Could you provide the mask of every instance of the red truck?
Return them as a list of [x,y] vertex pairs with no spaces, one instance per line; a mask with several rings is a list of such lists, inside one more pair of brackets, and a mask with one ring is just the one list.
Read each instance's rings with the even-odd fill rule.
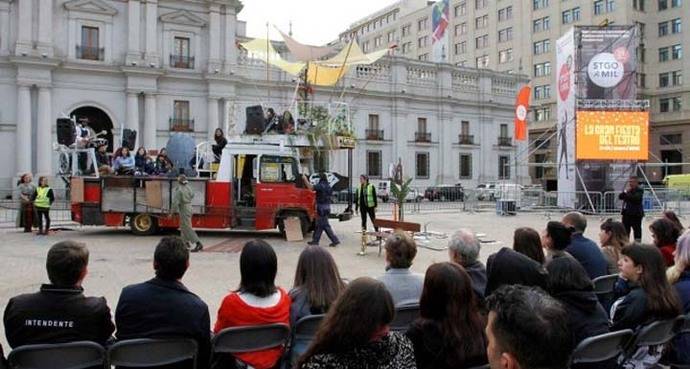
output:
[[[284,220],[289,217],[298,217],[304,235],[312,230],[316,216],[315,193],[304,186],[301,167],[310,165],[309,153],[313,146],[304,140],[277,136],[241,137],[230,140],[223,152],[220,165],[214,179],[204,178],[190,178],[189,183],[195,190],[192,224],[196,228],[219,229],[256,230],[277,229],[284,233]],[[179,222],[177,216],[169,216],[172,194],[177,183],[175,178],[148,176],[106,176],[98,178],[71,177],[71,208],[72,220],[83,225],[129,226],[134,234],[143,235],[153,234],[162,229],[177,229]],[[337,137],[325,150],[347,150],[350,161],[355,141],[344,137]],[[350,219],[351,213],[340,214],[340,219]]]

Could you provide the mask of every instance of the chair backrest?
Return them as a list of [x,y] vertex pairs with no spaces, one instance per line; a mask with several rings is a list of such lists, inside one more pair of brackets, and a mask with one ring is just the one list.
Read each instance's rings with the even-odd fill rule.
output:
[[635,337],[634,347],[660,345],[669,342],[675,335],[674,329],[676,325],[676,319],[670,319],[668,320],[662,320],[653,322],[641,328],[637,333]]
[[625,350],[625,345],[629,342],[633,335],[633,331],[629,329],[604,334],[587,338],[580,342],[574,350],[571,359],[572,364],[581,363],[591,363],[602,362],[619,356]]
[[95,342],[83,341],[58,344],[42,344],[21,346],[11,351],[8,357],[9,368],[34,369],[81,369],[93,367],[104,367],[106,360],[106,354],[104,348]]
[[686,314],[688,315],[683,315],[678,317],[676,321],[676,334],[680,335],[681,334],[686,334],[690,333],[690,314]]
[[248,352],[260,351],[280,346],[285,345],[289,337],[290,333],[288,325],[278,323],[276,324],[249,326],[233,327],[224,329],[215,336],[212,343],[213,349],[213,353],[225,353],[234,354]]
[[113,366],[118,366],[142,368],[163,366],[189,360],[193,360],[193,368],[196,368],[196,360],[198,353],[198,345],[194,340],[181,338],[159,339],[152,339],[144,338],[119,341],[111,346],[108,351],[109,364]]
[[407,305],[397,306],[396,309],[395,316],[393,320],[390,325],[390,329],[393,331],[406,331],[409,327],[411,323],[419,317],[420,313],[420,309],[419,304],[405,304]]
[[325,315],[320,314],[318,315],[312,315],[304,317],[298,320],[295,325],[293,329],[293,339],[312,339],[315,335]]
[[613,292],[615,284],[619,277],[616,273],[612,275],[609,275],[597,277],[592,281],[594,285],[594,290],[597,295],[602,294],[607,294]]

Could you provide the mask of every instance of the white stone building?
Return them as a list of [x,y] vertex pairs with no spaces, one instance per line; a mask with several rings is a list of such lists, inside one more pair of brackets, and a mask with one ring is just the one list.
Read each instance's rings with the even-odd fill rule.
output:
[[[156,149],[164,146],[172,131],[187,131],[199,142],[207,140],[217,127],[243,132],[246,106],[262,104],[280,111],[287,109],[295,93],[294,78],[249,58],[236,48],[236,39],[244,39],[244,24],[236,20],[243,4],[234,0],[0,0],[0,139],[2,186],[9,187],[14,176],[25,171],[49,175],[55,172],[56,156],[52,148],[56,138],[56,118],[65,115],[86,116],[95,132],[106,130],[108,138],[117,144],[123,127],[138,131],[137,146]],[[406,176],[413,177],[417,186],[462,182],[469,187],[480,182],[501,179],[527,181],[527,170],[512,167],[517,155],[524,152],[525,143],[513,141],[513,106],[517,85],[526,81],[524,76],[412,60],[388,56],[374,65],[351,70],[336,88],[317,88],[313,99],[318,102],[343,101],[349,104],[358,144],[354,157],[354,173],[367,173],[376,178],[387,177],[389,164],[402,159]]]

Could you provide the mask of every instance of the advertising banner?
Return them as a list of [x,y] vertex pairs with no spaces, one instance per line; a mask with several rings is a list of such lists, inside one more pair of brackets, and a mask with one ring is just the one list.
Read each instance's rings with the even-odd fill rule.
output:
[[575,203],[576,180],[575,143],[575,75],[574,71],[575,47],[574,29],[570,28],[556,43],[557,126],[558,151],[556,161],[558,165],[558,206],[565,207],[573,207]]
[[577,160],[648,160],[649,113],[637,111],[577,111]]
[[446,56],[450,55],[449,44],[449,31],[448,33],[449,18],[450,0],[439,0],[432,7],[432,40],[433,62],[447,62],[448,57]]

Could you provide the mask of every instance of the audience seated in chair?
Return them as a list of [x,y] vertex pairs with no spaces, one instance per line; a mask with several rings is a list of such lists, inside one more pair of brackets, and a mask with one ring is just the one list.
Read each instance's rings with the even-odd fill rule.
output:
[[[240,269],[241,279],[239,288],[225,297],[220,306],[214,330],[216,334],[225,328],[276,323],[289,324],[291,300],[287,292],[274,284],[277,271],[277,257],[272,247],[263,240],[256,239],[245,244],[240,256]],[[250,352],[236,355],[239,360],[257,369],[265,369],[272,368],[280,359],[284,350],[283,346],[258,352]]]
[[670,220],[665,218],[661,218],[654,221],[649,228],[652,234],[654,244],[660,251],[664,259],[665,265],[669,267],[674,265],[674,253],[676,249],[676,243],[680,235],[680,231],[677,225]]
[[484,331],[486,324],[485,318],[481,315],[479,301],[475,290],[473,290],[471,277],[459,264],[446,262],[431,265],[426,272],[423,291],[420,300],[420,317],[411,326],[406,334],[413,344],[418,369],[442,369],[467,368],[486,364],[486,339]]
[[[612,322],[611,330],[631,329],[636,330],[642,326],[657,320],[674,319],[681,313],[681,304],[676,292],[669,283],[665,275],[666,267],[661,253],[656,247],[634,244],[624,248],[619,262],[620,276],[627,281],[627,288],[619,298],[612,304],[610,317]],[[642,362],[652,365],[659,361],[663,350],[663,345],[641,348],[621,365],[625,368],[637,368]]]
[[50,284],[42,285],[39,292],[20,295],[10,299],[4,312],[4,324],[7,341],[12,348],[32,344],[66,343],[76,341],[92,341],[104,345],[114,331],[110,310],[105,299],[101,297],[86,297],[83,292],[82,283],[87,275],[89,256],[88,250],[84,244],[74,241],[62,241],[52,246],[48,252],[46,266]]
[[587,226],[587,219],[582,213],[576,212],[570,212],[563,216],[561,221],[565,226],[573,229],[570,245],[565,250],[577,260],[585,269],[590,279],[594,279],[608,274],[608,265],[605,258],[600,249],[595,242],[583,236]]
[[539,289],[525,286],[503,286],[486,298],[489,311],[486,333],[488,341],[487,354],[491,369],[560,369],[567,368],[574,345],[573,338],[568,326],[567,311],[559,302]]
[[607,275],[618,274],[618,261],[620,257],[622,249],[629,244],[629,234],[625,231],[625,227],[622,222],[616,221],[609,218],[601,224],[599,236],[601,248],[607,262]]
[[417,248],[414,240],[404,232],[400,231],[396,231],[393,235],[389,236],[385,243],[385,257],[387,264],[385,274],[377,278],[386,286],[392,297],[395,305],[411,302],[417,302],[421,296],[424,280],[424,276],[420,274],[411,272],[410,268],[417,252]]
[[[117,327],[117,340],[123,340],[141,338],[191,338],[197,342],[198,350],[197,367],[202,368],[207,367],[210,353],[210,320],[208,306],[196,295],[190,291],[180,282],[189,266],[189,251],[184,241],[178,237],[172,236],[161,239],[154,252],[153,266],[156,277],[146,282],[123,287],[115,313],[115,319]],[[190,368],[188,362],[175,366],[166,366],[166,368]]]
[[412,343],[404,334],[390,331],[389,326],[394,316],[394,306],[392,297],[382,282],[365,277],[352,281],[328,312],[307,352],[300,359],[294,368],[307,369],[353,369],[357,368],[380,369],[416,369],[415,360]]
[[542,265],[545,263],[545,257],[541,242],[541,238],[538,232],[532,228],[526,227],[516,228],[514,232],[513,245],[513,250],[526,256]]
[[[686,231],[678,240],[675,255],[675,265],[668,270],[669,281],[674,287],[680,298],[683,310],[682,313],[686,315],[690,314],[690,231]],[[686,333],[677,337],[673,342],[671,355],[674,363],[690,365],[690,334]]]
[[476,236],[469,230],[465,229],[461,229],[453,235],[448,244],[449,255],[450,261],[454,262],[462,266],[471,278],[472,283],[472,287],[480,301],[483,300],[487,281],[486,267],[478,259],[480,251],[480,243]]
[[489,257],[487,263],[487,284],[485,296],[490,295],[501,286],[518,284],[526,286],[535,286],[546,290],[546,272],[542,265],[524,255],[505,247]]
[[546,227],[541,234],[541,238],[542,246],[545,251],[545,260],[544,265],[546,265],[556,258],[567,257],[574,258],[565,249],[570,245],[573,229],[564,225],[563,223],[556,221],[549,221]]

